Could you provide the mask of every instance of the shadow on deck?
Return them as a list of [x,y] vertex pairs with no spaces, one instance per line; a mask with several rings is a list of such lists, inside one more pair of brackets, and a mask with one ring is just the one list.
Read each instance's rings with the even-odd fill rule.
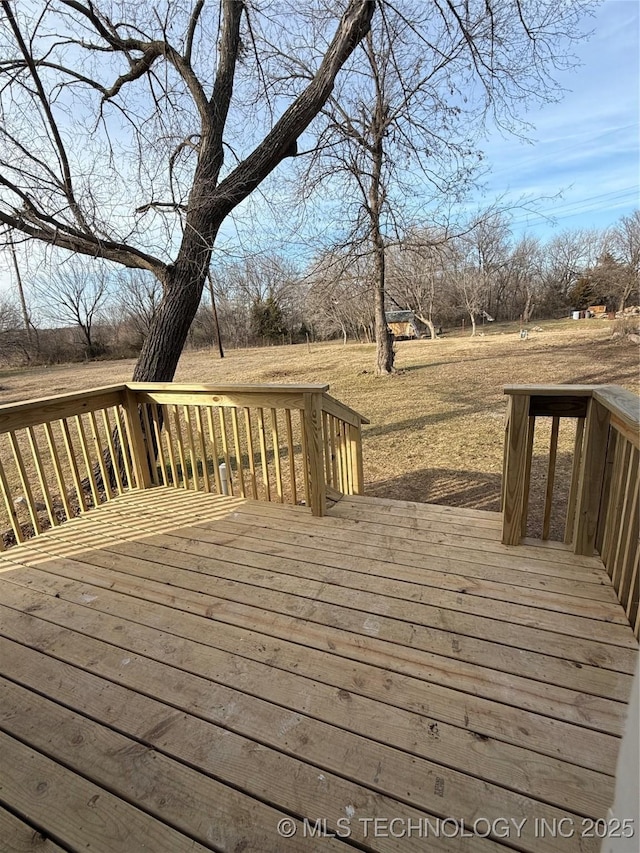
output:
[[[15,851],[33,849],[35,831],[41,833],[36,850],[142,851],[340,851],[598,851],[600,839],[581,837],[590,820],[605,817],[613,798],[616,762],[638,645],[600,559],[578,556],[559,543],[501,545],[502,520],[497,513],[350,496],[333,503],[325,518],[314,518],[306,508],[158,487],[130,493],[0,555],[0,749],[3,759],[0,793],[0,849]],[[576,830],[570,838],[550,830],[562,820]]]

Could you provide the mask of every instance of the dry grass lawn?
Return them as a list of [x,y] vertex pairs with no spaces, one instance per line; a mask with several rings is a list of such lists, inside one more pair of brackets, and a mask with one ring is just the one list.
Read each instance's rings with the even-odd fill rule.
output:
[[[503,385],[523,383],[614,383],[639,392],[638,348],[624,339],[612,340],[610,321],[566,321],[544,322],[522,342],[515,326],[498,325],[487,327],[486,334],[473,339],[456,335],[436,341],[407,341],[396,344],[398,375],[380,379],[373,374],[374,345],[331,343],[229,351],[222,362],[214,351],[184,353],[175,381],[210,383],[328,383],[332,394],[368,417],[372,423],[364,430],[364,457],[367,494],[495,510],[499,509],[499,499],[505,404]],[[31,369],[0,370],[0,403],[115,383],[131,377],[133,360]],[[560,435],[559,502],[566,484],[572,435]],[[535,489],[541,494],[544,478],[540,465],[534,468]],[[543,458],[544,426],[535,452]],[[538,532],[535,518],[529,532]]]

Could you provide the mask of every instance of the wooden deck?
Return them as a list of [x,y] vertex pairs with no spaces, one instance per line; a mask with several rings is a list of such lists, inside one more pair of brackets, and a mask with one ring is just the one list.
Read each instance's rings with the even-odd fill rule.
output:
[[[0,850],[180,853],[184,851],[430,851],[599,851],[589,819],[604,817],[612,800],[616,759],[638,646],[601,563],[551,543],[502,546],[498,514],[346,496],[323,518],[312,518],[307,509],[163,488],[124,494],[103,507],[0,555]],[[294,838],[278,835],[281,820]]]

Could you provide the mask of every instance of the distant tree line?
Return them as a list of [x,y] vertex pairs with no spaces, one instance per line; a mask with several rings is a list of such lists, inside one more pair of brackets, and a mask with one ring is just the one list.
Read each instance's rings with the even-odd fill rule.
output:
[[[387,250],[387,310],[409,309],[432,331],[465,325],[472,334],[484,312],[498,321],[522,321],[566,316],[568,312],[602,304],[611,312],[639,302],[640,248],[640,210],[605,231],[566,230],[546,241],[529,236],[514,238],[507,217],[498,213],[481,216],[473,228],[452,235],[425,228],[412,230]],[[187,345],[193,349],[216,346],[219,334],[226,348],[294,344],[312,340],[375,341],[374,299],[375,267],[368,256],[344,246],[324,249],[305,268],[280,255],[249,257],[242,261],[220,263],[212,271],[211,288],[206,289],[189,331]],[[110,267],[100,260],[76,257],[35,276],[21,275],[22,304],[17,292],[0,296],[0,359],[6,363],[53,362],[138,356],[163,295],[157,278],[143,271]],[[217,328],[212,307],[212,296],[216,304]]]

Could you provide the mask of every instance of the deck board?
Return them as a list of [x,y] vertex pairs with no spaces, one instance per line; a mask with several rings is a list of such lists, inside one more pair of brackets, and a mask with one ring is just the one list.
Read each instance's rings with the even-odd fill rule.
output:
[[[598,840],[539,838],[534,820],[604,816],[613,796],[613,773],[638,646],[599,563],[558,549],[503,547],[493,514],[365,498],[343,499],[322,519],[312,519],[308,510],[162,488],[128,495],[3,554],[0,559],[0,725],[5,752],[23,763],[0,798],[17,839],[36,827],[62,849],[80,850],[82,832],[95,849],[119,849],[123,813],[132,816],[132,833],[151,824],[154,850],[347,850],[425,850],[425,838],[367,834],[365,818],[454,818],[471,826],[475,818],[525,820],[520,835],[428,838],[431,851],[597,851]],[[52,803],[63,813],[94,788],[107,814],[99,832],[83,812],[63,833]],[[304,838],[303,819],[326,818],[329,829],[350,816],[351,838]],[[277,822],[285,815],[297,822],[294,842],[278,837]],[[51,799],[31,792],[33,774],[52,787]]]

